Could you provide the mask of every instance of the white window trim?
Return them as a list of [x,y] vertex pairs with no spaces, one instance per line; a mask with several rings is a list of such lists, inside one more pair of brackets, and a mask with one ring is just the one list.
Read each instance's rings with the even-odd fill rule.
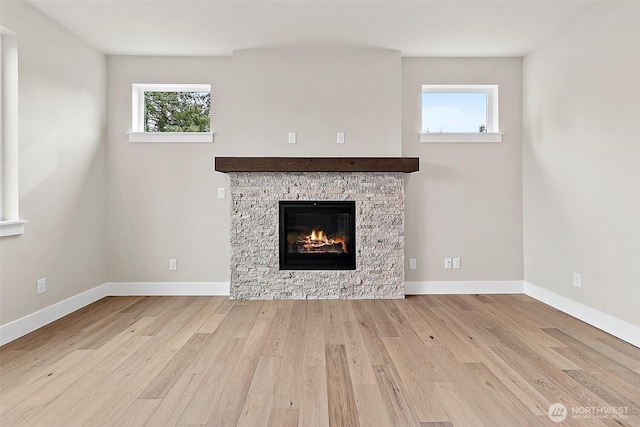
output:
[[211,92],[211,84],[132,84],[132,124],[131,129],[128,133],[129,142],[165,142],[169,143],[182,142],[191,142],[202,143],[213,142],[213,127],[211,126],[211,132],[144,132],[144,92],[152,91],[157,92]]
[[213,142],[213,132],[128,132],[129,142],[155,142],[176,143],[183,142],[204,143]]
[[27,221],[19,219],[18,162],[18,51],[17,35],[0,25],[0,65],[2,69],[0,87],[0,117],[2,132],[0,136],[0,162],[2,166],[0,176],[0,237],[20,235],[24,233],[24,228]]
[[448,132],[436,133],[420,133],[420,143],[477,143],[481,142],[486,143],[493,143],[502,142],[503,133],[497,132],[469,133]]
[[498,85],[422,85],[422,93],[454,92],[452,93],[487,93],[487,132],[468,133],[452,132],[420,132],[420,143],[457,143],[494,142],[502,142],[502,137],[503,133],[499,131],[499,110]]
[[25,228],[25,224],[29,221],[23,220],[13,220],[15,221],[8,220],[0,221],[0,237],[4,237],[20,235],[24,234]]

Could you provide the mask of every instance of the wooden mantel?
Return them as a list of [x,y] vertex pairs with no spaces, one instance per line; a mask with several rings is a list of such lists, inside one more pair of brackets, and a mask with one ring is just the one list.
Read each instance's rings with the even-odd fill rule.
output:
[[419,158],[415,157],[215,157],[215,170],[221,172],[345,172],[397,172],[410,173],[419,171]]

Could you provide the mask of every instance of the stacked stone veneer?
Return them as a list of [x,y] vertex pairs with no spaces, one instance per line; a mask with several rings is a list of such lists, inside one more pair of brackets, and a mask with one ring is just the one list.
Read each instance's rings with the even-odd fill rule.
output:
[[[230,295],[232,299],[246,300],[267,299],[389,299],[404,298],[404,174],[400,173],[266,172],[231,172],[230,176],[231,186],[231,273]],[[356,270],[279,270],[279,200],[354,200],[356,204]]]

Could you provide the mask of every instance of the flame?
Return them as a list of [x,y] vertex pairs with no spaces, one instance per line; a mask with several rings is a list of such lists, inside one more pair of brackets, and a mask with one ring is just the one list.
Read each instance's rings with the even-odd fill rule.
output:
[[299,243],[301,243],[305,249],[315,249],[320,248],[323,246],[338,244],[342,245],[342,250],[347,253],[347,247],[345,239],[342,237],[329,238],[323,230],[318,230],[312,229],[310,234],[299,238]]
[[309,236],[304,236],[307,237],[312,243],[323,244],[332,244],[333,242],[332,240],[327,237],[323,230],[316,231],[314,228]]
[[347,252],[347,248],[346,241],[342,238],[336,237],[334,240],[335,243],[338,243],[342,245],[342,249],[345,253]]

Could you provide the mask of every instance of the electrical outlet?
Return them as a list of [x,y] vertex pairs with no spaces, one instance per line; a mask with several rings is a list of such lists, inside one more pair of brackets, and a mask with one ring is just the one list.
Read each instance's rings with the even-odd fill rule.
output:
[[338,132],[337,135],[337,143],[340,144],[344,144],[345,142],[345,136],[344,132]]
[[296,132],[289,132],[288,137],[288,143],[291,144],[295,144],[297,141]]
[[41,294],[46,292],[46,278],[42,278],[37,280],[37,294]]
[[460,269],[461,267],[461,259],[459,258],[453,258],[453,269]]
[[581,274],[575,273],[573,273],[573,285],[576,287],[581,288]]
[[176,271],[177,269],[177,260],[175,259],[170,259],[169,264],[169,270],[172,271]]
[[409,269],[411,270],[415,270],[416,268],[416,259],[409,259]]
[[445,262],[444,267],[446,269],[452,269],[452,258],[445,258]]
[[226,196],[226,191],[224,187],[222,188],[218,188],[218,198],[220,199],[224,199]]

